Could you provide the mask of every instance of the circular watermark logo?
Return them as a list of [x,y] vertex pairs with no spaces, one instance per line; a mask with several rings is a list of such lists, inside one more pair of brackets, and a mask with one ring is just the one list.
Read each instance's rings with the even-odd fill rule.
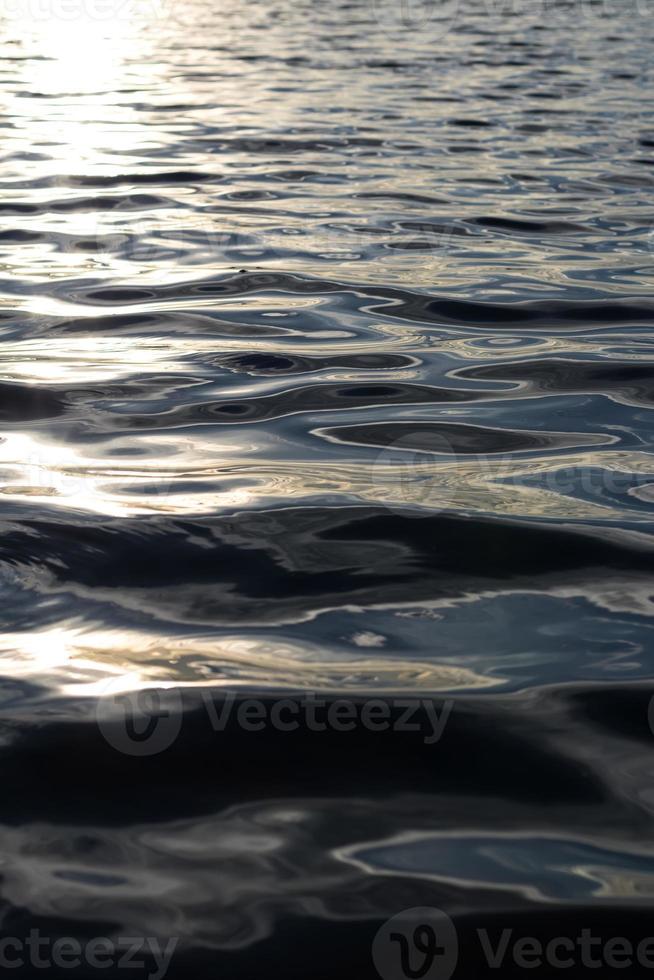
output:
[[450,507],[456,494],[456,483],[451,475],[458,458],[447,436],[426,425],[403,434],[386,445],[376,457],[372,467],[372,482],[375,493],[388,509],[407,517],[413,509],[414,516],[424,516]]
[[382,980],[449,980],[456,967],[458,959],[458,936],[453,922],[445,912],[433,907],[415,907],[403,911],[389,919],[380,927],[373,941],[372,957],[375,968]]
[[372,12],[376,22],[383,31],[395,36],[399,33],[417,31],[428,35],[429,40],[442,37],[447,34],[453,25],[459,8],[459,0],[370,0]]
[[123,754],[142,757],[161,753],[172,745],[180,733],[183,716],[183,702],[179,688],[159,688],[124,690],[124,678],[115,678],[107,685],[96,705],[96,721],[101,732],[108,744]]

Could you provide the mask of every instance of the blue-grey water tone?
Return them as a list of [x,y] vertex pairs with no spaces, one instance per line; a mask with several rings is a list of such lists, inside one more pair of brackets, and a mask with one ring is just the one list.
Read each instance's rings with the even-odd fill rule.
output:
[[[526,975],[509,951],[501,969],[487,963],[476,930],[534,937],[628,937],[633,946],[654,933],[653,553],[654,11],[648,0],[252,0],[6,0],[1,9],[0,377],[0,749],[4,791],[0,819],[0,964],[28,977],[37,969],[24,938],[38,929],[45,959],[53,942],[150,938],[139,976],[158,976],[153,950],[169,947],[166,976],[216,980],[448,979]],[[377,930],[405,909],[442,909],[458,934],[458,960],[421,974],[419,950],[400,964],[400,940]],[[102,968],[83,955],[81,964],[49,962],[49,977],[124,977],[126,966],[110,956]],[[558,977],[551,960],[530,975]],[[595,967],[575,958],[573,975]]]

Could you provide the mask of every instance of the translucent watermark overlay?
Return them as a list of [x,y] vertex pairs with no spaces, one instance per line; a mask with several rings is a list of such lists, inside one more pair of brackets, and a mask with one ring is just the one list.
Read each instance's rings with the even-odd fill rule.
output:
[[481,926],[466,934],[465,946],[460,942],[457,930],[451,918],[439,908],[417,907],[402,911],[385,922],[378,931],[372,944],[372,958],[376,971],[383,980],[449,980],[460,962],[469,956],[476,963],[483,962],[487,969],[501,971],[508,968],[529,971],[546,968],[550,970],[591,969],[610,969],[623,970],[633,968],[654,969],[654,934],[635,940],[623,936],[598,934],[593,928],[583,927],[569,934],[559,934],[543,939],[510,927],[489,929]]
[[[422,32],[429,41],[442,39],[466,19],[479,22],[489,18],[500,20],[522,16],[540,24],[569,23],[571,16],[576,18],[577,26],[594,25],[624,15],[626,7],[631,17],[651,17],[650,0],[578,0],[472,0],[381,0],[362,0],[362,10],[367,8],[371,25],[394,39],[406,32]],[[78,21],[101,24],[128,22],[145,25],[157,21],[174,28],[197,27],[206,22],[206,6],[193,0],[0,0],[0,17],[17,18],[28,23],[71,23]],[[264,5],[246,4],[230,9],[228,29],[242,29],[265,21],[267,9]],[[311,16],[311,8],[307,7],[306,17]]]
[[11,970],[23,967],[29,967],[40,970],[55,967],[59,969],[83,970],[88,977],[88,970],[124,969],[139,970],[139,975],[150,980],[163,980],[166,974],[178,943],[178,938],[171,938],[164,944],[154,937],[95,937],[81,941],[77,938],[61,936],[56,939],[43,935],[39,929],[32,929],[26,937],[0,937],[0,970]]
[[447,509],[456,505],[456,483],[446,479],[436,480],[434,472],[435,453],[443,454],[450,462],[455,455],[451,443],[445,435],[436,435],[429,453],[417,447],[421,429],[402,435],[388,443],[377,455],[372,465],[371,482],[384,501],[386,509],[404,515],[408,506],[419,509],[413,512],[417,517]]
[[180,733],[183,719],[183,705],[181,693],[178,688],[156,688],[125,691],[122,686],[124,682],[118,677],[107,685],[96,706],[96,722],[106,741],[119,752],[126,755],[139,757],[150,756],[163,752],[175,742]]
[[400,32],[428,31],[430,40],[445,36],[450,30],[455,22],[460,6],[460,0],[369,0],[374,21],[384,32],[394,35]]
[[[207,691],[201,691],[201,697],[211,729],[219,734],[234,726],[244,732],[257,733],[272,730],[279,732],[349,733],[355,731],[412,733],[419,736],[425,745],[434,746],[442,737],[454,706],[452,698],[438,704],[431,698],[401,697],[356,699],[343,696],[327,698],[312,692],[266,698],[239,696],[230,691],[218,701]],[[98,700],[96,707],[96,721],[106,742],[124,755],[147,756],[162,753],[173,744],[181,733],[184,714],[184,701],[181,689],[173,688],[128,691],[117,689],[119,681],[113,681]]]
[[[594,465],[587,465],[583,444],[575,446],[573,433],[569,436],[570,453],[562,442],[560,454],[540,452],[537,431],[506,430],[506,439],[524,438],[526,448],[484,453],[460,449],[467,442],[470,447],[486,438],[484,427],[466,422],[424,421],[370,423],[372,433],[377,425],[380,442],[389,426],[400,425],[401,433],[376,449],[364,441],[369,460],[361,469],[361,492],[393,513],[419,518],[476,504],[482,494],[493,493],[509,503],[513,495],[536,494],[542,504],[547,498],[550,506],[557,506],[557,500],[582,502],[588,506],[633,509],[650,499],[654,482],[654,455],[643,451],[634,456],[608,444],[593,456]],[[50,442],[24,439],[17,433],[7,435],[1,463],[8,473],[5,494],[40,496],[72,508],[116,507],[116,501],[130,500],[131,506],[148,510],[177,505],[177,493],[180,479],[175,466],[155,468],[109,466],[101,456],[94,459],[92,443],[83,442],[83,426],[58,420]],[[349,443],[346,425],[339,433],[346,444],[358,445],[356,429]],[[501,444],[503,432],[489,429],[490,437]],[[384,405],[384,397],[380,394],[379,405]]]
[[384,219],[378,226],[371,215],[369,224],[331,223],[306,225],[297,223],[268,229],[264,233],[234,224],[234,216],[220,210],[220,197],[216,209],[204,203],[187,212],[186,225],[180,229],[178,212],[151,207],[142,194],[132,189],[130,193],[107,193],[102,208],[80,219],[80,232],[71,235],[61,246],[64,252],[87,253],[91,260],[128,262],[133,270],[168,260],[177,263],[202,263],[231,268],[254,266],[261,262],[286,262],[305,258],[308,251],[317,258],[351,260],[381,255],[398,256],[409,252],[432,255],[446,255],[459,248],[466,239],[484,236],[481,231],[465,229],[453,219],[441,221],[405,221]]
[[368,0],[372,20],[380,31],[395,39],[407,33],[420,33],[430,42],[441,41],[463,24],[474,21],[480,23],[484,17],[499,23],[506,21],[512,23],[520,16],[527,23],[565,26],[573,22],[578,30],[583,27],[598,28],[601,22],[624,17],[626,6],[631,17],[650,18],[652,13],[650,0],[628,0],[628,5],[618,0],[473,0],[473,4],[459,0]]
[[101,25],[122,21],[147,23],[157,19],[163,19],[172,6],[169,0],[0,0],[0,16],[9,19],[18,19],[24,22],[34,24],[87,22]]
[[[615,506],[616,500],[622,500],[625,507],[632,506],[635,497],[651,484],[654,473],[654,456],[650,465],[644,453],[636,473],[631,460],[621,461],[620,453],[607,450],[593,467],[581,462],[578,455],[560,455],[555,459],[530,456],[528,448],[493,452],[460,452],[456,447],[458,439],[468,438],[462,422],[462,437],[456,435],[457,423],[448,423],[440,433],[438,422],[404,423],[404,432],[377,452],[370,466],[370,481],[376,496],[388,510],[417,518],[468,505],[471,493],[494,491],[504,496],[512,490],[582,500],[589,504]],[[501,440],[500,430],[490,433]],[[478,427],[480,438],[484,438],[483,427]],[[538,432],[529,432],[526,436],[537,437]]]
[[649,0],[628,0],[628,5],[618,0],[478,0],[473,2],[460,0],[368,0],[373,20],[383,32],[395,37],[405,32],[421,32],[430,41],[443,38],[465,20],[479,22],[487,18],[499,20],[524,16],[537,23],[551,25],[556,21],[569,23],[571,18],[576,19],[577,28],[585,24],[598,26],[600,22],[624,16],[627,7],[631,16],[647,18],[651,17],[652,9]]
[[21,483],[16,487],[16,492],[20,492],[21,486],[29,488],[31,494],[64,498],[74,504],[75,500],[83,499],[89,492],[89,477],[74,458],[70,448],[75,442],[75,430],[64,425],[57,428],[56,442],[50,445],[32,444],[27,454],[21,459],[8,464],[15,467]]
[[378,974],[384,980],[449,980],[457,965],[459,948],[457,931],[451,918],[442,910],[431,907],[416,907],[401,911],[382,925],[375,936],[372,947],[372,959]]

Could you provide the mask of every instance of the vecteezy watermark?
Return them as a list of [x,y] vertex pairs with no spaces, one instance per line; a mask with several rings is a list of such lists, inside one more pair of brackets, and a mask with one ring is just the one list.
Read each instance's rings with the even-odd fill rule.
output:
[[415,907],[401,912],[384,923],[377,932],[372,947],[372,957],[374,965],[382,980],[449,980],[456,967],[458,959],[458,936],[453,922],[444,911],[432,907]]
[[654,969],[654,936],[645,937],[636,944],[624,937],[606,937],[594,935],[591,928],[581,928],[576,936],[554,936],[545,942],[539,938],[518,934],[511,928],[504,928],[495,936],[485,929],[477,929],[476,934],[486,962],[491,968],[499,969],[511,962],[519,968],[528,970],[545,966],[554,969],[569,969],[573,967],[588,969],[606,968],[623,969],[636,966]]
[[[200,693],[213,732],[223,732],[234,727],[246,732],[257,733],[268,729],[283,733],[300,731],[348,733],[354,731],[414,733],[420,735],[425,745],[434,745],[441,739],[455,702],[450,699],[437,705],[432,699],[408,697],[358,699],[339,697],[329,699],[310,692],[276,698],[239,697],[230,691],[218,701],[206,690]],[[163,752],[172,745],[180,734],[184,713],[182,692],[177,688],[126,691],[115,688],[118,682],[111,682],[96,705],[96,720],[103,737],[113,748],[127,755],[148,756]]]
[[[431,438],[429,450],[421,446],[421,435],[428,430],[428,426],[416,427],[413,431],[405,433],[387,444],[378,454],[373,462],[371,480],[376,493],[382,498],[386,508],[404,516],[410,515],[422,516],[446,509],[455,503],[457,484],[447,477],[447,471],[442,471],[443,478],[439,480],[435,465],[435,459],[444,459],[450,462],[457,458],[452,445],[446,436],[435,431]],[[423,509],[407,511],[407,506]]]
[[496,29],[522,15],[530,22],[551,25],[556,21],[567,24],[576,18],[576,27],[581,26],[585,23],[595,24],[612,18],[624,16],[627,8],[631,16],[650,17],[651,13],[650,0],[631,0],[627,3],[622,0],[533,0],[478,0],[474,3],[463,3],[458,0],[368,0],[373,19],[381,30],[393,36],[406,32],[419,32],[430,42],[441,39],[465,19],[466,23],[481,25],[485,19],[494,19]]
[[[584,927],[569,935],[556,935],[546,938],[526,935],[510,927],[490,929],[479,927],[472,932],[466,931],[465,956],[476,964],[485,963],[486,968],[500,971],[506,968],[531,970],[542,968],[567,970],[573,968],[594,969],[605,968],[622,970],[634,967],[654,970],[654,935],[641,938],[637,941],[620,936],[597,935],[592,928]],[[419,907],[404,910],[386,921],[377,932],[372,945],[372,961],[382,980],[449,980],[459,961],[459,937],[452,919],[442,910],[431,907]]]
[[102,206],[93,215],[83,214],[78,217],[79,231],[71,232],[61,245],[63,252],[88,253],[89,258],[101,263],[110,259],[144,267],[167,260],[184,263],[209,262],[232,269],[272,261],[293,261],[305,258],[308,249],[318,257],[345,260],[404,254],[409,251],[434,255],[446,255],[460,247],[463,240],[481,233],[450,219],[439,221],[390,221],[370,215],[370,223],[326,222],[308,225],[295,222],[260,235],[234,224],[228,211],[221,210],[220,198],[215,205],[202,205],[193,210],[187,227],[180,229],[172,211],[151,207],[150,200],[137,191],[129,193],[105,194]]
[[383,31],[395,35],[399,32],[428,30],[430,40],[447,34],[453,25],[459,9],[459,0],[370,0],[373,15],[376,22]]
[[[156,21],[162,21],[166,27],[177,28],[206,26],[207,6],[199,0],[0,0],[0,19],[19,19],[26,25],[85,22],[88,26],[95,22],[101,25],[121,23],[146,27]],[[226,32],[234,33],[252,26],[254,14],[253,5],[242,4],[229,11],[229,16],[221,18],[220,23]]]
[[182,697],[179,688],[164,688],[123,690],[121,677],[106,684],[103,694],[98,700],[96,707],[96,720],[99,728],[106,741],[119,752],[132,756],[150,756],[163,752],[175,742],[181,730],[183,715]]
[[141,971],[139,975],[150,980],[162,980],[165,976],[178,943],[178,938],[171,938],[163,945],[154,937],[119,937],[114,939],[103,937],[80,940],[73,937],[59,937],[55,939],[42,935],[39,929],[32,929],[26,937],[0,937],[0,970],[28,967],[43,969],[55,967],[62,969],[93,969],[122,968]]
[[164,18],[168,4],[163,0],[0,0],[0,16],[7,18],[20,18],[23,22],[31,24],[52,23],[98,22],[99,24],[122,21],[138,21],[149,22],[157,18]]
[[[632,461],[628,465],[621,451],[606,448],[596,466],[585,465],[580,455],[562,455],[549,458],[546,464],[527,455],[530,446],[484,453],[464,447],[486,439],[484,427],[454,422],[427,421],[403,423],[403,432],[377,452],[370,465],[370,483],[376,499],[388,509],[408,517],[421,517],[467,505],[480,494],[496,493],[505,496],[513,487],[517,492],[539,494],[541,499],[570,498],[602,506],[609,501],[622,500],[628,506],[629,501],[651,483],[654,476],[654,457],[646,453],[641,454],[636,469]],[[488,430],[489,437],[500,441],[505,437],[501,430]],[[525,432],[525,439],[533,438],[539,433]],[[575,433],[571,433],[568,440],[573,444]]]

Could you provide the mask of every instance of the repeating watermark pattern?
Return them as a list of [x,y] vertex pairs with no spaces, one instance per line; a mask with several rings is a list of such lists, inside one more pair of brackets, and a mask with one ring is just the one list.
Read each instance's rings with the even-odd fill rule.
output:
[[[583,441],[576,452],[564,455],[567,445],[561,444],[561,455],[542,455],[537,448],[537,430],[524,435],[534,441],[534,449],[482,453],[458,450],[467,425],[461,424],[462,435],[456,435],[458,424],[427,421],[403,422],[403,433],[378,450],[373,450],[365,471],[366,490],[387,509],[404,517],[421,517],[469,506],[475,494],[491,492],[505,496],[511,491],[534,494],[585,501],[586,505],[613,506],[618,502],[628,509],[650,499],[654,476],[654,456],[646,451],[626,454],[616,445],[617,439],[607,433],[600,457],[592,467],[585,462]],[[174,469],[153,471],[125,467],[122,473],[115,468],[106,469],[103,459],[90,460],[76,453],[84,432],[79,423],[58,422],[50,443],[31,442],[28,446],[18,433],[8,433],[3,450],[3,465],[16,474],[5,486],[5,492],[58,498],[71,506],[87,507],[89,500],[111,494],[117,482],[121,494],[133,494],[135,505],[160,507],[174,503],[178,477]],[[482,426],[469,439],[485,439]],[[574,449],[575,433],[569,435],[568,445]],[[500,430],[493,431],[492,436],[501,440]],[[515,430],[508,430],[507,437],[515,436]]]
[[[651,17],[651,0],[533,0],[476,0],[473,4],[459,0],[362,0],[362,10],[367,8],[371,26],[394,38],[405,32],[423,33],[430,42],[444,37],[466,18],[504,20],[524,16],[535,22],[551,24],[556,21],[569,23],[571,16],[577,18],[577,24],[597,25],[624,14],[627,3],[632,17]],[[100,24],[127,22],[138,25],[161,21],[173,27],[195,26],[201,21],[203,14],[202,4],[180,0],[0,0],[0,16],[4,18],[19,18],[27,22],[53,22],[72,23],[76,21],[96,22]],[[250,5],[244,5],[237,23],[244,29],[251,25],[253,17],[265,18],[265,6],[258,11]]]
[[97,937],[81,941],[74,937],[59,937],[55,939],[44,935],[37,929],[32,929],[26,937],[0,937],[0,970],[13,970],[23,967],[38,969],[56,968],[63,969],[102,970],[110,968],[141,970],[140,975],[150,980],[163,980],[166,974],[178,943],[178,938],[171,938],[164,944],[154,937]]
[[[544,939],[525,934],[511,927],[492,929],[477,927],[472,934],[466,932],[465,954],[478,963],[483,962],[488,969],[501,971],[510,967],[531,971],[538,968],[557,969],[612,969],[623,970],[636,967],[654,970],[654,934],[636,941],[622,936],[597,935],[592,928],[584,927],[569,935],[557,935]],[[460,938],[452,919],[442,910],[431,907],[418,907],[405,910],[386,921],[377,932],[372,947],[373,964],[382,980],[449,980],[459,963]]]
[[[201,691],[201,699],[213,732],[225,732],[230,725],[252,734],[268,729],[287,734],[298,731],[347,733],[354,731],[414,733],[420,735],[425,745],[434,745],[441,739],[454,705],[453,699],[446,700],[439,705],[429,698],[376,698],[357,700],[344,697],[328,699],[311,692],[277,698],[238,697],[231,691],[218,701],[207,691]],[[96,706],[97,723],[104,738],[116,751],[133,756],[148,756],[163,752],[173,744],[181,732],[184,714],[182,690],[174,688],[128,691],[116,690],[117,681],[110,684]]]

